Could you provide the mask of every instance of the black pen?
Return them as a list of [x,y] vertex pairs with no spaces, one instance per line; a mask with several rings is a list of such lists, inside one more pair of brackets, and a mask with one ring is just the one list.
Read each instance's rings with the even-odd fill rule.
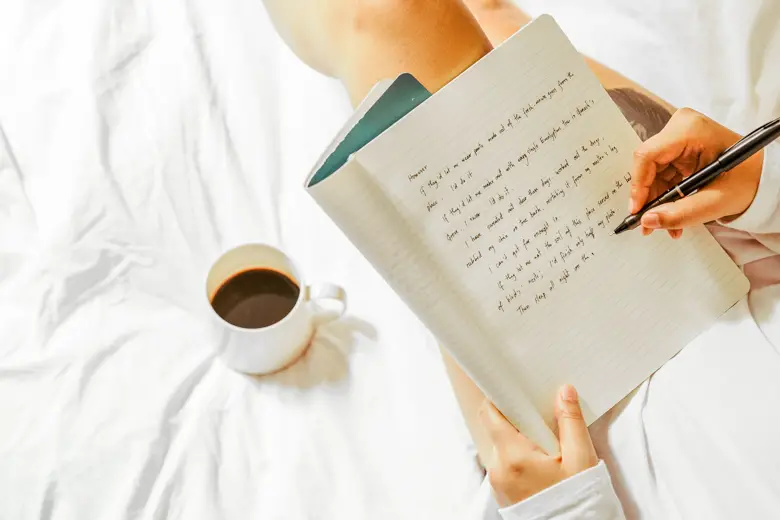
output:
[[669,203],[691,195],[708,185],[722,174],[734,168],[765,147],[780,136],[780,117],[769,122],[750,133],[728,148],[713,162],[669,189],[658,197],[647,203],[636,213],[626,217],[614,231],[615,235],[637,227],[640,223],[642,216],[648,211],[663,204]]

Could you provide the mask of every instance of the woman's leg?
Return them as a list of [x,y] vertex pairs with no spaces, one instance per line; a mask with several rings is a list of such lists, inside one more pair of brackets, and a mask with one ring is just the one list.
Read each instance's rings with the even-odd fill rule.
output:
[[[436,91],[528,22],[530,18],[508,0],[265,0],[277,28],[294,51],[310,65],[326,74],[339,78],[345,84],[354,105],[358,103],[376,82],[409,71],[430,90]],[[585,57],[587,63],[642,138],[646,138],[659,132],[671,115],[672,107],[613,70]],[[461,409],[481,459],[486,462],[492,453],[492,447],[478,420],[478,409],[485,396],[447,352],[442,350],[443,359]]]
[[413,74],[429,91],[436,91],[492,49],[488,39],[473,16],[460,0],[264,0],[279,32],[295,52],[310,65],[326,74],[336,77],[344,83],[352,101],[356,105],[377,82],[407,72]]

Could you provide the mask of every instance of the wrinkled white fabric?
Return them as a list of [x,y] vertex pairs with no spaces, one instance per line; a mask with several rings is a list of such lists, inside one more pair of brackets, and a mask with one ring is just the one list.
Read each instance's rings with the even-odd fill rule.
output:
[[[10,0],[0,3],[0,417],[0,519],[103,520],[141,518],[305,520],[470,518],[466,511],[482,478],[433,339],[302,189],[309,168],[352,110],[340,85],[309,70],[282,45],[258,0],[101,0],[33,2]],[[203,316],[206,270],[226,248],[247,241],[267,241],[290,253],[310,280],[337,282],[346,288],[350,308],[347,318],[322,328],[304,361],[276,376],[255,380],[232,372],[214,359],[214,331]]]
[[[482,477],[432,337],[300,188],[310,167],[352,110],[340,85],[307,69],[279,42],[258,0],[84,0],[80,2],[5,0],[0,7],[0,412],[4,420],[0,433],[0,518],[69,520],[129,518],[396,519],[474,518]],[[748,333],[727,321],[724,342],[694,344],[592,430],[628,514],[634,518],[732,518],[777,506],[776,455],[767,448],[776,419],[778,353],[746,340],[747,335],[778,335],[777,311],[768,306]],[[582,2],[535,0],[527,3],[531,13],[551,12],[581,49],[680,105],[691,105],[743,133],[779,110],[777,3],[768,0],[672,1],[630,4],[617,0]],[[280,246],[298,261],[310,279],[341,283],[349,294],[350,316],[321,330],[307,359],[272,378],[252,379],[230,372],[213,358],[213,331],[202,317],[203,279],[210,262],[227,247],[254,239]],[[751,295],[750,306],[779,298],[766,288]],[[710,464],[714,452],[727,454],[715,472]]]

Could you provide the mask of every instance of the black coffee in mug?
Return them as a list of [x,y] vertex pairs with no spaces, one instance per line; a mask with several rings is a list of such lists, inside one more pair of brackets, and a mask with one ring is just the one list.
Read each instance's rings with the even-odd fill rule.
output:
[[253,268],[235,274],[222,284],[214,295],[211,304],[216,313],[227,322],[240,328],[255,329],[270,326],[284,319],[296,305],[300,292],[299,286],[287,276],[273,269]]

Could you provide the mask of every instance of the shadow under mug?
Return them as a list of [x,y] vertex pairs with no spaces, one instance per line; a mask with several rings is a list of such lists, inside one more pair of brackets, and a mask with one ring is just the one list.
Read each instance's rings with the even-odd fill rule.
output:
[[[208,303],[214,317],[223,328],[224,332],[219,350],[221,360],[232,369],[249,374],[268,374],[286,368],[302,356],[309,344],[314,333],[315,317],[318,313],[315,303],[319,300],[332,300],[338,305],[335,312],[320,315],[317,324],[339,318],[346,311],[346,293],[341,287],[327,283],[307,285],[300,271],[290,258],[278,249],[264,244],[245,244],[229,250],[219,257],[209,271],[206,281]],[[227,282],[240,273],[255,269],[268,269],[283,275],[298,286],[299,292],[297,300],[292,308],[281,320],[261,328],[245,328],[231,324],[218,314],[212,304],[217,291]]]

